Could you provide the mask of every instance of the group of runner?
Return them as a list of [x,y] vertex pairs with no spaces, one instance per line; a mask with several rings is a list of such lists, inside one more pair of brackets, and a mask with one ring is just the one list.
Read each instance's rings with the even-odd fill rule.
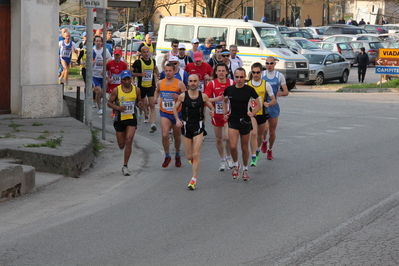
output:
[[[215,46],[212,38],[207,38],[202,46],[197,38],[192,40],[192,50],[186,51],[184,44],[180,44],[178,40],[172,40],[170,51],[165,54],[160,72],[153,57],[156,52],[152,43],[151,36],[147,35],[138,52],[139,57],[130,67],[124,62],[121,49],[113,49],[113,58],[107,51],[107,81],[108,107],[114,110],[114,126],[119,147],[124,151],[123,175],[130,175],[128,164],[132,149],[133,139],[138,125],[143,119],[146,124],[150,120],[150,133],[157,131],[155,105],[159,103],[160,126],[165,157],[161,167],[166,168],[173,162],[170,152],[170,135],[172,135],[175,152],[174,161],[176,167],[182,167],[180,152],[182,134],[186,157],[192,166],[192,177],[188,185],[193,191],[196,187],[202,143],[205,135],[206,108],[210,109],[209,115],[215,134],[217,150],[221,159],[218,171],[226,171],[231,168],[234,180],[240,176],[245,181],[249,180],[248,165],[256,167],[261,152],[266,153],[268,161],[273,159],[272,149],[276,138],[276,129],[280,110],[276,97],[289,95],[284,76],[274,69],[276,61],[272,56],[266,59],[266,71],[261,63],[252,64],[248,83],[246,83],[247,75],[241,59],[237,56],[238,50],[236,45],[231,45],[227,51],[225,41]],[[93,75],[94,90],[97,96],[97,102],[102,115],[101,102],[102,54],[103,40],[98,35],[94,38]],[[243,163],[239,163],[238,146],[240,140]],[[210,54],[215,49],[214,56]]]

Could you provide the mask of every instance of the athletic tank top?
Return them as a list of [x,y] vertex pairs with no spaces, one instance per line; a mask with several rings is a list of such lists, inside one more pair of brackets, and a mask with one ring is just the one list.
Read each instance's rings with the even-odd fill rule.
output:
[[154,45],[152,44],[149,45],[145,42],[143,42],[143,46],[144,45],[149,48],[149,53],[151,58],[152,58],[154,51]]
[[[266,80],[262,79],[261,82],[262,83],[258,86],[254,86],[251,79],[248,83],[248,85],[254,88],[258,95],[259,95],[262,106],[258,112],[257,111],[256,115],[263,115],[265,112],[265,108],[263,104],[263,103],[265,100],[267,95],[266,86]],[[253,99],[251,102],[251,108],[255,108],[255,102]]]
[[142,77],[141,86],[145,88],[149,88],[152,87],[153,77],[154,67],[154,63],[152,59],[150,59],[151,64],[149,65],[145,64],[145,62],[141,59],[140,58],[142,71],[143,73],[144,71],[145,75],[146,76]]
[[[172,84],[171,85],[167,85],[166,83],[167,79],[163,79],[161,82],[160,87],[160,111],[170,114],[173,114],[173,109],[176,101],[173,97],[172,95],[175,94],[179,95],[180,94],[180,90],[178,86],[179,80],[175,78]],[[181,109],[181,105],[178,110],[179,112]]]
[[131,91],[129,92],[124,92],[122,88],[122,85],[119,85],[116,89],[118,90],[118,94],[116,102],[116,105],[121,106],[126,106],[126,110],[123,112],[116,110],[114,118],[114,121],[121,121],[130,119],[134,119],[135,105],[137,97],[137,93],[135,85],[131,85]]
[[186,91],[184,100],[182,103],[182,117],[183,121],[190,122],[195,122],[202,121],[204,118],[203,110],[204,108],[204,103],[201,91],[196,99],[191,99],[188,93],[188,91]]

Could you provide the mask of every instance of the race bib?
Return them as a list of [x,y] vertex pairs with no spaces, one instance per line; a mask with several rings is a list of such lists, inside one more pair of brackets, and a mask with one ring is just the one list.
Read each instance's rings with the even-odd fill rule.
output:
[[173,111],[174,105],[175,103],[173,99],[164,99],[162,103],[163,105],[163,109],[166,111]]
[[111,84],[121,84],[121,79],[120,74],[112,74],[112,79]]
[[200,92],[204,92],[204,81],[200,81],[200,84],[198,85],[198,89]]
[[216,111],[215,109],[216,114],[223,114],[223,101],[219,101],[217,102],[216,102],[215,107]]
[[143,73],[144,71],[145,75],[142,80],[145,81],[152,81],[153,77],[153,71],[151,70],[144,70]]
[[63,50],[62,55],[62,57],[71,57],[71,55],[72,51],[69,49],[67,50]]
[[123,101],[121,105],[126,107],[126,109],[122,114],[126,115],[131,114],[135,113],[134,112],[134,110],[135,102],[133,101]]

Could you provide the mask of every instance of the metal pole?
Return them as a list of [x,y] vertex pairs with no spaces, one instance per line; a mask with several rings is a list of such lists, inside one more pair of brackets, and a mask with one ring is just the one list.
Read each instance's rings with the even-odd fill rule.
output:
[[106,43],[106,8],[103,8],[103,81],[102,96],[103,94],[102,103],[102,107],[103,111],[102,118],[102,140],[106,140],[106,90],[107,81],[106,68],[106,64],[107,60],[106,55],[107,50]]
[[382,76],[384,75],[380,75],[380,88],[382,88]]
[[86,47],[86,81],[85,104],[85,124],[91,128],[92,126],[92,79],[93,47],[93,8],[87,8],[87,19],[86,32],[87,36]]

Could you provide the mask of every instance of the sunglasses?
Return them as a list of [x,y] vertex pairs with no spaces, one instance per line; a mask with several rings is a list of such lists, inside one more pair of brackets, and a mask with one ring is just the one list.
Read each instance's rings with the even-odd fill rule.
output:
[[185,48],[181,48],[178,50],[187,50]]
[[240,79],[244,78],[244,76],[235,76],[236,79]]
[[195,44],[199,44],[199,42],[194,42],[196,43],[192,43]]
[[179,63],[176,62],[174,63],[170,63],[173,65],[177,65]]
[[189,80],[189,82],[197,82],[199,80]]
[[222,55],[222,57],[229,57],[231,55]]
[[260,74],[262,72],[260,71],[252,71],[253,74]]
[[177,45],[173,45],[174,48],[177,48],[179,46]]
[[267,62],[264,64],[269,65],[274,65],[274,62]]

